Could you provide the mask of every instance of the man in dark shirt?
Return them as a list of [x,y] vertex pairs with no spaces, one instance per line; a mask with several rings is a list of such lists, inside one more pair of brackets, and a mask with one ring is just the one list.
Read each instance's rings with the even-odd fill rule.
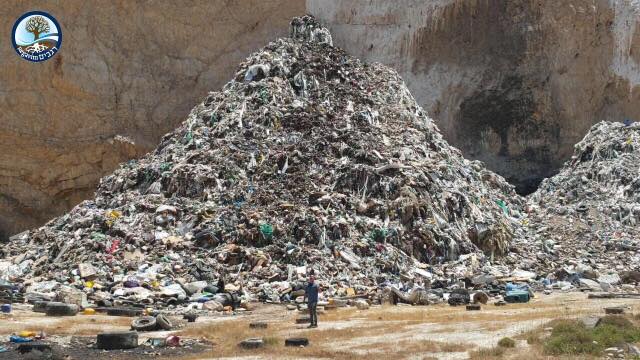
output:
[[318,285],[315,281],[315,276],[310,274],[308,281],[305,291],[304,300],[308,300],[307,301],[310,317],[310,323],[309,328],[317,328],[317,311],[318,295],[319,289]]

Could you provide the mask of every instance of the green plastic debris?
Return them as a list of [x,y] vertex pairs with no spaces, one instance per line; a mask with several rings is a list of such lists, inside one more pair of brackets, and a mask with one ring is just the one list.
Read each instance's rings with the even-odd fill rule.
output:
[[219,118],[217,114],[215,113],[213,113],[210,118],[210,125],[212,126],[216,124],[219,120]]
[[272,238],[273,234],[273,226],[267,223],[265,223],[260,225],[260,231],[264,239],[270,240]]
[[163,162],[160,166],[160,170],[163,172],[168,171],[172,168],[172,164],[170,163]]
[[193,135],[191,131],[188,131],[183,138],[183,139],[182,143],[186,145],[187,144],[191,143],[193,139]]
[[379,228],[372,230],[370,233],[370,238],[375,241],[380,242],[385,240],[388,234],[388,230],[385,228]]
[[496,202],[496,204],[502,209],[504,213],[508,215],[509,213],[508,207],[507,207],[505,202],[499,199],[494,201]]

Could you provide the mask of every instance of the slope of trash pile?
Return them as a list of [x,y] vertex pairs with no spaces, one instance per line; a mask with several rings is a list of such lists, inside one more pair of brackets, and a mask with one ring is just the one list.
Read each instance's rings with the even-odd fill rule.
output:
[[624,123],[600,122],[592,127],[582,141],[575,145],[575,153],[556,176],[543,181],[539,189],[528,198],[529,212],[527,231],[531,238],[529,250],[523,254],[527,267],[554,281],[566,281],[595,290],[608,290],[619,284],[640,281],[638,270],[640,242],[640,123]]
[[446,143],[432,120],[419,107],[396,72],[379,64],[365,64],[332,45],[331,35],[311,17],[293,19],[290,38],[276,40],[243,62],[235,76],[220,92],[213,92],[192,110],[184,124],[164,137],[156,150],[140,159],[128,162],[102,180],[94,198],[40,228],[16,237],[1,250],[0,276],[25,284],[27,295],[49,296],[62,286],[82,290],[90,299],[153,303],[159,306],[206,300],[219,279],[248,299],[282,301],[301,288],[300,278],[312,269],[322,283],[324,297],[344,295],[348,287],[363,292],[389,280],[428,278],[449,278],[463,261],[478,267],[489,257],[504,254],[514,236],[522,236],[519,219],[523,202],[503,178],[485,169],[480,162],[464,160],[459,151]]

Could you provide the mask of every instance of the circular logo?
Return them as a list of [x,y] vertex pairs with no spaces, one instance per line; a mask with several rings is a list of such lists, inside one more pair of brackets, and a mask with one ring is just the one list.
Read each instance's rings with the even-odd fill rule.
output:
[[17,53],[24,59],[34,62],[38,62],[48,60],[59,51],[62,41],[62,31],[60,26],[54,17],[47,13],[40,11],[33,11],[23,14],[15,23],[12,30],[12,40],[13,46]]

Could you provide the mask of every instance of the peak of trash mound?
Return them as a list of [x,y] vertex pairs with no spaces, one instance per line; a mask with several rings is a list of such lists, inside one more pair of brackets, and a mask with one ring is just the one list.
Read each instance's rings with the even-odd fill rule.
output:
[[[130,161],[102,180],[94,197],[40,228],[17,236],[1,250],[0,275],[30,285],[32,292],[45,293],[58,285],[83,289],[91,299],[152,300],[156,305],[186,303],[202,295],[202,288],[221,278],[229,288],[239,289],[247,299],[278,301],[295,289],[302,275],[313,270],[323,284],[324,296],[343,295],[347,288],[369,289],[385,281],[403,278],[447,279],[461,261],[481,263],[487,255],[497,257],[507,251],[514,236],[521,236],[520,211],[523,203],[511,185],[476,161],[469,161],[443,139],[437,127],[416,102],[397,73],[384,65],[363,63],[332,45],[331,34],[308,15],[291,21],[291,38],[278,39],[250,56],[220,92],[211,92],[178,129],[164,136],[156,150],[139,159]],[[455,265],[446,275],[441,268],[448,262]],[[41,286],[46,279],[57,285]]]
[[576,144],[574,154],[557,175],[543,181],[540,187],[532,196],[533,201],[542,206],[555,208],[558,212],[579,215],[583,213],[591,213],[602,221],[615,223],[616,227],[637,226],[640,220],[640,123],[623,124],[603,121],[593,126],[583,140]]

